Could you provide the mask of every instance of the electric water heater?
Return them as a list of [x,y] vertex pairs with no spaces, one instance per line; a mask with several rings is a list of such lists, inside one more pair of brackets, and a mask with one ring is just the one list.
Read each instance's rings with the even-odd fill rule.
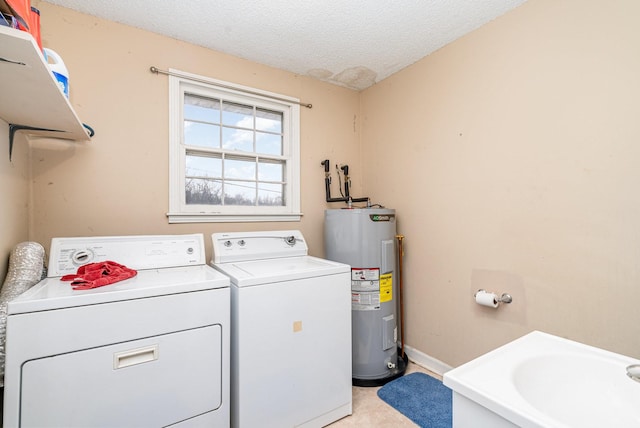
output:
[[397,294],[395,260],[395,247],[396,223],[395,210],[380,208],[357,208],[353,209],[325,209],[325,227],[324,231],[325,255],[327,259],[351,265],[352,345],[352,379],[355,386],[377,386],[403,375],[407,363],[398,356],[397,339],[398,335],[396,309]]

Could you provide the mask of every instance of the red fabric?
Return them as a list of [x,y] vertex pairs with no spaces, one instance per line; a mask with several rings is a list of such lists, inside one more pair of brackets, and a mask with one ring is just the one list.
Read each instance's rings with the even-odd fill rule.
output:
[[105,262],[92,263],[79,267],[77,273],[63,276],[60,280],[65,281],[72,281],[71,285],[74,290],[83,290],[95,288],[110,284],[130,278],[136,275],[137,271],[112,261],[103,261]]

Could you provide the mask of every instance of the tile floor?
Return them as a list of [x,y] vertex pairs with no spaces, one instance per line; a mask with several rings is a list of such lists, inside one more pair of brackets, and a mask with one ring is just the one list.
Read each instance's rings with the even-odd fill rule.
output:
[[[327,426],[330,428],[338,428],[365,427],[369,428],[404,427],[416,427],[417,425],[403,415],[378,397],[377,392],[380,387],[357,387],[352,387],[353,393],[353,414],[337,421]],[[407,367],[405,374],[416,372],[422,372],[432,376],[441,380],[440,376],[410,361]]]

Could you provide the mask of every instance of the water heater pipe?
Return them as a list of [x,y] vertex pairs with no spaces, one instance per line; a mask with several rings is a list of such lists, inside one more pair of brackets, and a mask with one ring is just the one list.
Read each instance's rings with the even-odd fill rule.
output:
[[401,358],[405,358],[404,345],[404,330],[403,295],[403,261],[404,251],[403,244],[404,236],[399,234],[396,237],[398,244],[398,278],[399,300],[400,323],[401,343]]
[[330,170],[330,161],[327,159],[323,161],[322,160],[321,165],[324,166],[325,174],[325,184],[326,202],[346,202],[350,207],[352,202],[367,202],[367,206],[371,205],[368,197],[352,198],[349,191],[350,187],[350,179],[348,173],[348,165],[343,165],[341,168],[344,174],[344,197],[340,198],[332,198],[330,188],[331,181]]

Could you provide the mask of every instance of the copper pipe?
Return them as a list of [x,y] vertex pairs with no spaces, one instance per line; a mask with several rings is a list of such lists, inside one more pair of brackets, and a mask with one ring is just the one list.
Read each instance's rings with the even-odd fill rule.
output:
[[403,244],[404,236],[399,234],[395,236],[398,242],[398,275],[399,295],[400,317],[401,348],[401,358],[405,358],[404,346],[405,342],[404,341],[404,315],[403,292],[403,261],[404,251]]

